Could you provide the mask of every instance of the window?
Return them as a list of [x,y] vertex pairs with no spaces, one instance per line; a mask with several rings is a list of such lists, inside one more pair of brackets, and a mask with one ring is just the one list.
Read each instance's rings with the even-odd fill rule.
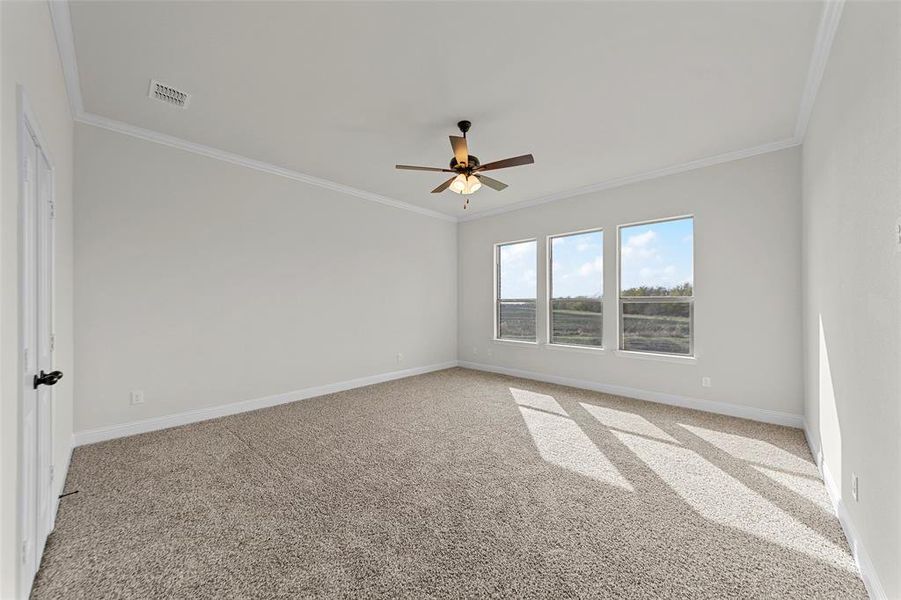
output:
[[603,246],[603,232],[599,230],[550,237],[549,248],[550,282],[549,343],[554,344],[602,347]]
[[620,347],[622,350],[693,356],[693,217],[619,227],[620,258]]
[[500,339],[536,342],[536,320],[537,280],[536,276],[537,258],[537,240],[526,241],[496,245],[496,277],[497,281],[496,300],[496,337]]

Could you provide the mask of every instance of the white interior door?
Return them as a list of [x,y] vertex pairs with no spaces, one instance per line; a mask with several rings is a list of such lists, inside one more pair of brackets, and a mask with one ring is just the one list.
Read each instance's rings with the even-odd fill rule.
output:
[[20,437],[21,441],[20,496],[20,531],[22,571],[22,580],[26,594],[38,567],[36,555],[37,523],[37,447],[38,411],[37,392],[33,387],[33,378],[37,371],[37,359],[35,349],[37,335],[36,324],[36,252],[37,162],[37,145],[27,129],[22,141],[22,192],[20,242],[22,260],[20,317],[22,328],[21,335],[23,367]]
[[[49,163],[39,148],[37,160],[38,199],[36,288],[37,292],[37,329],[36,352],[38,374],[54,373],[53,364],[53,308],[52,304],[53,212],[52,175]],[[37,488],[37,554],[39,563],[47,537],[52,529],[54,517],[53,486],[53,448],[52,444],[53,408],[53,385],[58,380],[54,374],[50,379],[44,378],[41,385],[34,386],[37,393]]]
[[53,525],[53,515],[52,428],[53,417],[52,387],[62,375],[53,371],[53,223],[54,209],[52,169],[34,128],[26,117],[22,121],[20,144],[21,163],[20,178],[21,201],[20,208],[21,301],[20,310],[20,334],[22,355],[20,454],[20,508],[21,593],[27,597],[39,566],[44,545]]

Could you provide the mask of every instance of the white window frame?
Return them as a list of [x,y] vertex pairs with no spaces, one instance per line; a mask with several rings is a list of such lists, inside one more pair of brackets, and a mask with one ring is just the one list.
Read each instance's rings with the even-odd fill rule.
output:
[[[526,238],[524,239],[495,243],[493,249],[494,305],[493,309],[494,317],[494,325],[491,339],[496,342],[507,344],[521,344],[533,346],[538,346],[538,326],[539,302],[537,284],[538,260],[538,238]],[[535,315],[535,340],[533,341],[505,338],[499,337],[500,313],[500,304],[501,300],[500,295],[500,247],[518,244],[527,242],[535,242],[536,250],[536,262],[535,266],[536,272]]]
[[[695,330],[694,323],[695,318],[694,302],[697,295],[697,289],[695,283],[695,248],[692,240],[692,296],[632,297],[622,297],[622,228],[689,219],[692,219],[692,237],[694,234],[695,214],[684,214],[675,216],[628,223],[617,225],[616,240],[616,278],[617,343],[617,354],[625,356],[632,356],[646,358],[658,358],[675,362],[692,361],[696,358]],[[624,301],[632,303],[689,303],[689,353],[685,354],[661,352],[654,352],[624,349],[624,314],[623,307]]]
[[[585,350],[591,352],[605,350],[604,341],[604,331],[603,316],[606,309],[606,287],[602,278],[602,294],[601,298],[602,312],[602,344],[598,346],[571,344],[562,344],[553,342],[552,304],[553,300],[553,254],[552,245],[553,239],[575,235],[598,232],[602,233],[602,241],[607,237],[603,227],[592,228],[556,234],[548,235],[546,239],[546,274],[547,278],[546,285],[546,347]],[[605,241],[601,249],[601,257],[604,270],[602,274],[606,273]]]

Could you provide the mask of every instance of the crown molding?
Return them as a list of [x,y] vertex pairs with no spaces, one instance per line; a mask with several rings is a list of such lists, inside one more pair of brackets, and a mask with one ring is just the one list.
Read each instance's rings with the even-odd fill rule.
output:
[[71,113],[74,118],[84,113],[80,84],[80,79],[75,55],[74,35],[71,23],[69,4],[67,0],[47,0],[62,67]]
[[70,10],[68,0],[47,0],[63,71],[71,112],[74,121],[120,133],[274,175],[399,209],[449,222],[458,221],[454,216],[384,196],[261,161],[152,130],[146,129],[85,111],[81,93]]
[[458,218],[462,222],[471,221],[508,212],[519,210],[565,199],[619,187],[711,166],[727,162],[735,161],[800,145],[801,141],[794,138],[782,140],[753,147],[690,161],[632,175],[614,178],[597,183],[556,193],[546,196],[476,213]]
[[614,178],[590,185],[556,193],[550,195],[460,217],[458,221],[463,222],[476,220],[543,204],[680,173],[802,145],[838,26],[844,5],[845,0],[825,0],[803,92],[793,136],[789,138],[761,145],[630,175]]
[[845,0],[826,0],[820,21],[793,137],[743,149],[616,178],[493,209],[473,213],[459,218],[436,211],[247,157],[101,116],[84,112],[68,0],[48,0],[72,114],[75,121],[102,128],[286,178],[445,221],[466,222],[573,197],[610,189],[785,149],[802,145],[841,16]]
[[796,139],[803,141],[806,135],[807,128],[810,120],[819,88],[823,78],[828,60],[843,10],[845,0],[827,0],[824,5],[816,39],[811,57],[808,74],[799,109],[794,135]]
[[384,205],[447,221],[456,222],[456,218],[452,216],[324,179],[319,178],[296,171],[215,148],[152,130],[146,129],[90,113],[83,113],[76,116],[74,120],[81,123],[113,131],[148,141],[167,146],[285,178],[297,181]]

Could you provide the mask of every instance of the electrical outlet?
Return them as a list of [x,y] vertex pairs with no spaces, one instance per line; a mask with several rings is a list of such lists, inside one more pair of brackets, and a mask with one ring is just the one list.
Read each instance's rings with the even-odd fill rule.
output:
[[403,353],[397,353],[396,358],[397,362],[399,363],[403,362],[404,358],[404,357]]
[[478,347],[473,347],[472,350],[473,355],[478,355],[479,351]]
[[144,404],[144,392],[141,390],[133,390],[130,394],[130,401],[131,405]]
[[712,387],[711,377],[702,377],[701,381],[702,387],[708,388]]
[[851,473],[851,492],[852,496],[855,501],[859,501],[859,481],[857,473]]

